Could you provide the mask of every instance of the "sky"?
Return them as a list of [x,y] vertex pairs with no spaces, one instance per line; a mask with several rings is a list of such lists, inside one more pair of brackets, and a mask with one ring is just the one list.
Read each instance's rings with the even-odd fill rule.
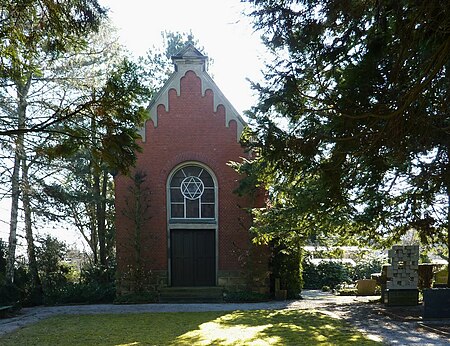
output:
[[[192,32],[194,37],[205,50],[208,56],[214,60],[209,73],[225,96],[242,116],[247,109],[256,104],[256,96],[251,89],[248,79],[256,82],[262,78],[261,71],[264,67],[264,57],[265,48],[260,39],[259,34],[254,32],[250,18],[241,13],[249,8],[238,0],[164,0],[99,0],[100,5],[110,9],[108,15],[112,21],[113,25],[117,27],[120,41],[135,57],[142,56],[151,48],[161,46],[163,42],[161,32],[167,31],[186,33]],[[70,244],[76,244],[79,248],[82,243],[81,236],[74,230],[61,229],[61,225],[48,225],[39,229],[41,234],[49,233]],[[0,239],[7,240],[9,234],[10,200],[1,200],[0,205]],[[19,237],[19,243],[24,244],[24,239]],[[24,233],[20,226],[19,233]],[[18,250],[24,249],[23,245]]]
[[109,16],[119,31],[121,42],[136,56],[143,56],[146,51],[154,46],[161,46],[162,42],[161,32],[166,31],[192,33],[214,62],[209,72],[220,89],[241,115],[248,109],[256,103],[256,98],[247,79],[254,81],[260,80],[264,62],[262,58],[266,49],[260,39],[259,34],[254,32],[251,22],[251,18],[242,14],[243,10],[249,10],[248,5],[242,3],[238,0],[167,0],[163,1],[135,0],[99,0],[99,4],[110,9]]

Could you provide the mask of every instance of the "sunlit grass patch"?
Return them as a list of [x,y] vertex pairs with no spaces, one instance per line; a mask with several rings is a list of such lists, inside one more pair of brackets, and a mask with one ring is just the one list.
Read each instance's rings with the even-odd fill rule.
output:
[[261,310],[257,311],[209,312],[183,313],[153,313],[125,314],[56,316],[19,330],[0,339],[0,345],[107,345],[128,346],[151,345],[378,345],[373,341],[369,340],[349,325],[318,312],[290,310]]

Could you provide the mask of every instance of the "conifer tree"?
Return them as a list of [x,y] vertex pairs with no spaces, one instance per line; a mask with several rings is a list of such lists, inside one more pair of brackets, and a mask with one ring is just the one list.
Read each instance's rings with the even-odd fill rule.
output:
[[264,83],[253,85],[260,95],[260,102],[248,114],[251,119],[251,130],[247,133],[246,144],[259,153],[259,158],[240,166],[241,171],[248,172],[254,183],[267,185],[272,198],[272,208],[256,211],[261,238],[292,230],[303,235],[319,230],[333,234],[351,235],[363,243],[395,242],[409,230],[416,229],[423,243],[442,242],[450,246],[450,108],[448,100],[450,93],[450,8],[447,1],[352,1],[320,1],[294,0],[280,1],[250,0],[255,27],[274,56],[266,70]]

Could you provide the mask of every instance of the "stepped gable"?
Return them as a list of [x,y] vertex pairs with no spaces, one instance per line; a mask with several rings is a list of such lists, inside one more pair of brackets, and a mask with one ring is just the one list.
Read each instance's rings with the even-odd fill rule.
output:
[[223,106],[225,110],[225,118],[224,125],[228,128],[233,120],[236,124],[236,140],[239,141],[241,134],[246,123],[221,91],[213,80],[206,71],[206,65],[208,58],[199,51],[190,43],[176,55],[171,58],[175,66],[175,71],[161,89],[155,96],[150,103],[147,109],[150,115],[150,119],[145,123],[143,128],[139,130],[143,142],[146,142],[146,132],[145,130],[150,120],[153,123],[154,127],[158,127],[158,120],[161,115],[160,106],[164,106],[165,112],[169,112],[171,106],[169,100],[170,91],[175,90],[178,97],[180,96],[181,88],[181,81],[189,72],[193,72],[200,80],[201,86],[201,95],[205,98],[205,93],[210,90],[213,96],[213,112],[217,112],[219,105]]

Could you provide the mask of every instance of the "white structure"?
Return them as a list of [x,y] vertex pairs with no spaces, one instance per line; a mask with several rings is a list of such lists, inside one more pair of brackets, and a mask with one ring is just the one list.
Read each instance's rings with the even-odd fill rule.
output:
[[413,289],[417,290],[418,286],[418,272],[419,250],[419,245],[413,245],[411,246],[393,246],[391,250],[388,251],[388,255],[391,265],[387,267],[386,275],[388,280],[386,284],[386,289]]

